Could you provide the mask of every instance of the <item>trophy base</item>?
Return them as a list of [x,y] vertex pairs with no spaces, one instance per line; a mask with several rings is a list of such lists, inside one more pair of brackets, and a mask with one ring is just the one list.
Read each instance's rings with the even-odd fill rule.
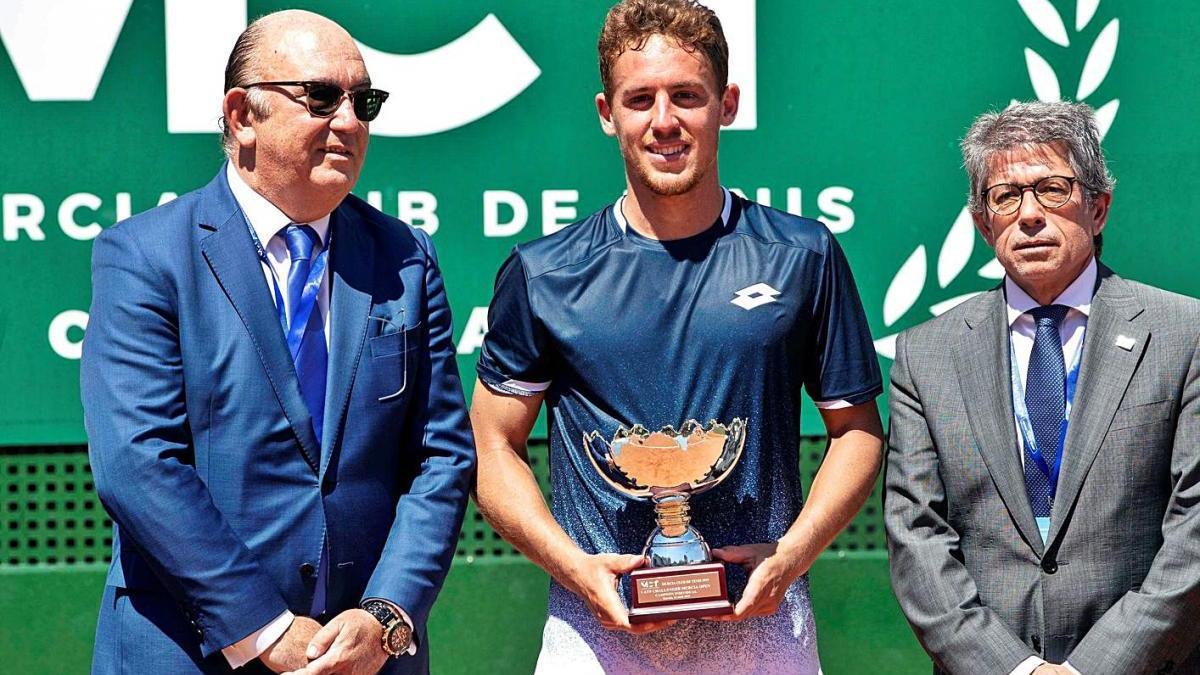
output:
[[725,567],[722,563],[710,563],[661,568],[638,569],[630,573],[632,588],[632,600],[628,619],[634,624],[673,619],[706,617],[733,613],[733,606],[728,597]]

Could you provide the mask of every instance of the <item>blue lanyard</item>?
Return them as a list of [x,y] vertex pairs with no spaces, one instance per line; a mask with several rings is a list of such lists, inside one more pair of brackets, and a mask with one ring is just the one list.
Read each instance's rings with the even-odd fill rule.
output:
[[1074,399],[1084,346],[1085,332],[1081,339],[1071,366],[1067,373],[1064,384],[1065,392],[1065,414],[1060,428],[1059,449],[1054,458],[1053,466],[1049,465],[1044,455],[1038,447],[1025,401],[1025,388],[1021,379],[1014,346],[1010,336],[1010,356],[1012,391],[1014,411],[1023,442],[1029,456],[1036,466],[1049,480],[1050,498],[1052,504],[1056,496],[1058,481],[1065,452],[1065,442]]
[[247,220],[248,229],[259,258],[267,267],[271,274],[279,321],[284,332],[291,356],[294,362],[300,349],[305,333],[305,327],[314,309],[327,264],[328,252],[332,242],[332,226],[327,235],[328,241],[317,256],[311,267],[301,294],[301,298],[289,327],[285,301],[280,290],[280,284],[265,250],[259,238]]

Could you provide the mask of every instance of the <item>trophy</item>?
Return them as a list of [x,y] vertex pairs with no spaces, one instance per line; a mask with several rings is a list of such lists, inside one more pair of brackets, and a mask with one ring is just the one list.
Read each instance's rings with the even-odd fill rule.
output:
[[710,547],[690,522],[689,499],[718,485],[731,473],[743,451],[747,422],[736,417],[728,427],[713,420],[706,427],[690,419],[678,431],[669,425],[654,433],[638,423],[630,429],[620,426],[610,443],[596,430],[584,436],[584,446],[595,469],[613,489],[632,498],[654,503],[657,524],[642,550],[648,566],[631,572],[632,594],[629,616],[631,623],[728,614],[734,609],[728,597],[725,566],[712,560]]

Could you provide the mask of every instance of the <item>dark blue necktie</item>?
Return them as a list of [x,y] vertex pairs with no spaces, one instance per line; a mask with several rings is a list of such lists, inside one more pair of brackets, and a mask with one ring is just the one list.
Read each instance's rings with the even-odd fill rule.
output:
[[[1025,391],[1025,401],[1036,443],[1047,467],[1053,467],[1060,448],[1061,432],[1066,410],[1065,389],[1066,368],[1059,328],[1069,308],[1061,305],[1047,305],[1029,311],[1036,322],[1036,332],[1027,372]],[[1029,447],[1025,447],[1024,475],[1028,494],[1035,517],[1050,517],[1052,486],[1049,477],[1032,455]]]
[[326,379],[328,355],[324,332],[324,320],[316,305],[319,283],[309,284],[313,249],[319,239],[317,234],[310,226],[293,224],[286,227],[284,233],[290,259],[286,298],[289,321],[288,334],[294,333],[291,322],[297,315],[302,305],[312,306],[304,327],[298,350],[294,352],[293,359],[303,398],[312,418],[312,424],[317,440],[321,443],[326,389]]

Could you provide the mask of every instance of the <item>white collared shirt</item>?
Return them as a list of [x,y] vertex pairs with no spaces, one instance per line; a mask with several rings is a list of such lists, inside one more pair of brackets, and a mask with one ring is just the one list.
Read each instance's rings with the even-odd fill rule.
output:
[[[279,285],[281,296],[285,291],[290,263],[290,256],[282,231],[293,222],[277,207],[250,187],[231,164],[226,165],[226,175],[235,200],[264,248],[268,262],[259,261],[273,302],[276,303],[275,288]],[[280,638],[292,624],[295,614],[286,611],[255,632],[232,645],[223,648],[221,652],[234,670],[255,659]],[[330,337],[330,271],[331,265],[327,265],[318,293],[317,308],[323,318],[325,339],[328,349]],[[320,240],[312,252],[314,259],[329,241],[330,215],[326,215],[307,224],[312,227]],[[322,584],[327,573],[327,559],[330,552],[325,548],[316,583]],[[412,620],[401,607],[400,615],[412,627]],[[416,650],[415,639],[406,653],[414,654]]]
[[[1097,277],[1097,264],[1094,256],[1081,273],[1051,304],[1065,305],[1069,309],[1059,329],[1065,364],[1069,368],[1082,348]],[[1036,320],[1027,312],[1041,305],[1013,281],[1010,276],[1005,276],[1005,286],[1009,335],[1022,384],[1027,383],[1027,373],[1036,332]],[[1039,666],[1048,663],[1039,657],[1034,656],[1026,659],[1013,670],[1009,675],[1028,675]],[[1016,437],[1020,440],[1021,434],[1018,424]],[[1024,452],[1020,452],[1022,464],[1025,460]],[[1068,662],[1064,666],[1076,672]]]
[[[279,288],[281,295],[285,293],[290,262],[290,257],[282,232],[292,221],[280,209],[250,187],[230,162],[226,166],[226,175],[233,196],[250,226],[264,248],[268,262],[259,260],[270,294],[272,304],[276,303],[275,288]],[[238,668],[259,656],[285,633],[295,618],[290,611],[285,610],[283,614],[250,635],[221,650],[231,668]],[[327,265],[318,293],[317,308],[324,320],[326,346],[329,347],[329,266]],[[330,214],[308,224],[317,233],[319,240],[312,253],[314,258],[328,241]]]
[[[290,257],[282,231],[293,222],[277,207],[250,187],[230,162],[226,167],[226,175],[235,200],[264,248],[270,264],[259,260],[269,289],[272,302],[276,302],[275,287],[279,286],[281,295],[285,295],[290,262]],[[331,264],[327,266],[318,291],[317,308],[323,318],[326,344],[328,349],[330,337],[329,322],[330,288],[329,277]],[[319,240],[312,253],[314,260],[329,240],[330,214],[326,215],[307,224],[317,233]]]
[[[1097,276],[1096,262],[1094,256],[1077,278],[1058,296],[1049,304],[1058,304],[1070,308],[1059,327],[1065,365],[1069,370],[1082,347]],[[1026,386],[1028,368],[1036,332],[1036,320],[1027,312],[1041,305],[1031,297],[1006,274],[1005,283],[1009,336],[1016,359],[1022,386]],[[1017,440],[1022,438],[1019,424],[1014,415],[1014,424],[1017,431]],[[1024,452],[1019,452],[1023,465],[1025,460]]]
[[[1069,309],[1059,329],[1065,364],[1069,368],[1083,344],[1084,333],[1089,315],[1097,277],[1097,263],[1093,257],[1077,278],[1058,296],[1051,303],[1065,306]],[[1036,331],[1036,322],[1029,311],[1041,306],[1010,278],[1005,276],[1005,285],[1009,333],[1016,359],[1022,384],[1027,381],[1027,371]]]

